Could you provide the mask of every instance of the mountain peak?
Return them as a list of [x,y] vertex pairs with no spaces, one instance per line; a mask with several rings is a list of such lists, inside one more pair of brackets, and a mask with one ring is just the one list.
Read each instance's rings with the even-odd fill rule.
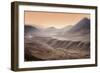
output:
[[53,31],[58,30],[54,27],[49,27],[45,30],[49,31]]
[[71,30],[74,31],[79,31],[83,29],[85,30],[86,29],[90,30],[90,19],[86,18],[84,18],[78,22]]
[[90,20],[86,17],[82,18],[85,20]]
[[46,29],[57,29],[54,27],[49,27]]
[[85,17],[84,19],[83,17],[82,21],[81,19],[79,23],[82,22],[86,23],[84,22],[90,22],[90,19],[89,19]]
[[24,25],[24,31],[25,33],[37,31],[38,29],[36,27],[29,25]]

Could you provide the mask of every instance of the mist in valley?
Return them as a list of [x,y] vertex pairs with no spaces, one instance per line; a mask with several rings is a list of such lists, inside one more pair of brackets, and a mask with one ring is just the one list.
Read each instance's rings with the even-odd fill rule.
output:
[[83,59],[90,58],[90,19],[86,18],[81,19],[78,23],[74,25],[70,25],[62,28],[58,28],[51,26],[53,27],[44,28],[40,28],[35,26],[27,25],[24,26],[24,44],[25,50],[24,48],[25,56],[25,61],[37,61],[54,60],[75,59]]

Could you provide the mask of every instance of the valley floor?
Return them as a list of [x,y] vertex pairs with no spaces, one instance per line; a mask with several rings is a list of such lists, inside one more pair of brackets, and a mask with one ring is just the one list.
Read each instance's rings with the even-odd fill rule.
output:
[[[47,60],[62,60],[67,59],[65,60],[70,59],[83,59],[90,58],[90,51],[88,46],[87,48],[87,44],[81,43],[81,46],[80,44],[79,46],[80,42],[78,43],[76,43],[71,44],[69,48],[62,48],[58,46],[61,46],[61,42],[63,45],[63,43],[61,40],[59,45],[55,47],[55,46],[50,45],[50,41],[49,39],[49,44],[46,42],[42,42],[35,39],[31,40],[27,40],[26,38],[25,43],[25,61],[39,61],[44,60],[42,61]],[[69,43],[64,43],[66,45]],[[55,42],[58,43],[59,43],[59,41]],[[56,45],[58,44],[53,43]],[[77,44],[78,44],[78,46],[77,48]],[[75,46],[76,44],[76,48]]]

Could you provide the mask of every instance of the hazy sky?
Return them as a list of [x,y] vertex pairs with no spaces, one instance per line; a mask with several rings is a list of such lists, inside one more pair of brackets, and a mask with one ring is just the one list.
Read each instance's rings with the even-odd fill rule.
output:
[[62,28],[69,25],[74,25],[78,22],[85,17],[90,18],[90,15],[88,14],[82,14],[68,13],[61,13],[47,12],[37,12],[25,11],[25,24],[30,25],[31,25],[42,28],[54,27],[58,28]]

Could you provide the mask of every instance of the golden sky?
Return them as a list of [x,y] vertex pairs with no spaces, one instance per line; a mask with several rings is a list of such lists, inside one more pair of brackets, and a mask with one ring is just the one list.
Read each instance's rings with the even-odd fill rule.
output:
[[24,15],[25,13],[25,25],[30,25],[42,28],[46,28],[51,27],[61,28],[65,27],[69,25],[74,25],[78,22],[85,17],[90,18],[90,14],[83,14],[69,13],[61,13],[47,12],[37,12],[25,11]]

